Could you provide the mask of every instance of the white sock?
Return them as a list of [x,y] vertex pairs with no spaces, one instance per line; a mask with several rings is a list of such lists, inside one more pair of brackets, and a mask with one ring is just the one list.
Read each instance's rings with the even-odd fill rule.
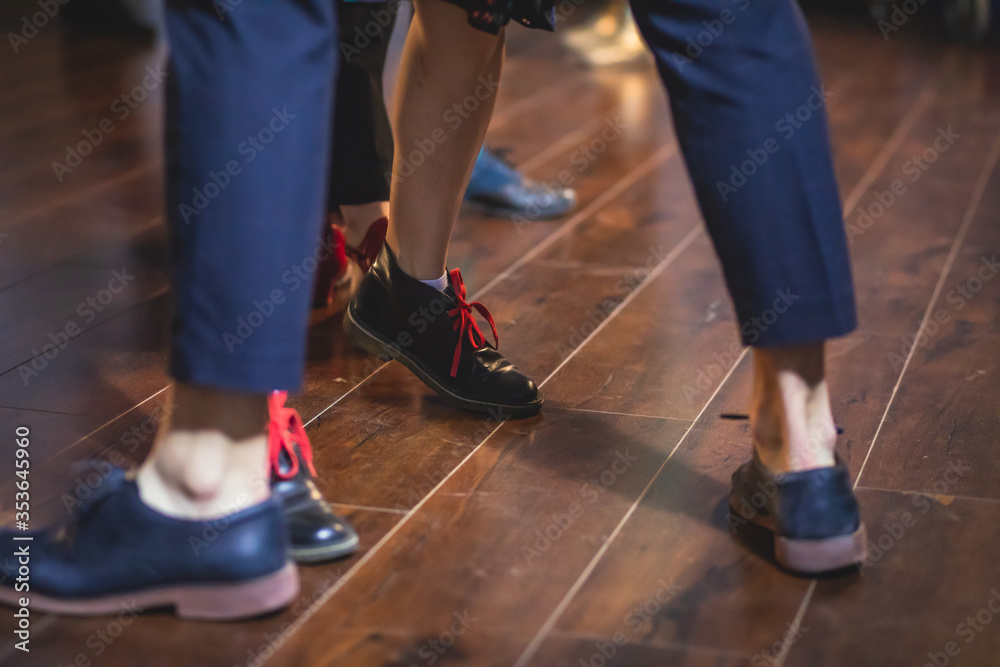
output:
[[448,285],[447,272],[437,279],[427,280],[421,280],[421,282],[435,288],[436,289],[443,292]]

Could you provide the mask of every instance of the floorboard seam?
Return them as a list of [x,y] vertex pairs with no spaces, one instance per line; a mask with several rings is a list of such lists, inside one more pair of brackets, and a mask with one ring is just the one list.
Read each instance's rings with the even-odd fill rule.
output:
[[[1000,154],[1000,132],[995,138],[959,228],[953,241],[947,258],[916,333],[917,340],[931,318],[935,306],[943,290],[946,281],[970,227],[976,216],[987,186],[995,170]],[[883,428],[887,421],[888,415],[909,366],[919,346],[911,345],[894,387],[855,481],[855,488],[858,485]]]
[[86,198],[129,179],[140,176],[144,172],[152,170],[161,165],[162,160],[157,158],[147,164],[136,167],[125,172],[85,187],[81,190],[49,201],[19,214],[11,214],[8,224],[11,228],[31,218],[73,201]]
[[948,498],[954,500],[958,500],[972,502],[981,502],[991,504],[1000,504],[1000,498],[990,498],[977,496],[944,494],[937,494],[927,490],[906,490],[892,489],[880,487],[860,486],[855,485],[855,490],[860,491],[870,491],[900,495],[921,495],[933,498]]
[[[290,640],[307,621],[322,607],[385,545],[389,543],[392,539],[425,504],[431,500],[437,493],[505,424],[505,420],[498,425],[399,521],[336,582],[328,589],[289,626],[284,634],[285,640]],[[688,233],[649,274],[583,341],[571,354],[537,386],[542,387],[550,380],[611,321],[629,304],[691,245],[702,232],[700,224],[693,227]],[[670,154],[662,150],[656,154]],[[642,169],[645,164],[632,172]],[[692,422],[688,432],[694,427]]]
[[658,478],[662,471],[692,431],[699,418],[705,413],[712,402],[748,352],[750,348],[745,348],[708,399],[699,414],[674,446],[647,484],[577,579],[522,653],[513,667],[521,667],[528,664],[562,615],[602,558]]
[[591,409],[579,408],[554,405],[547,407],[548,411],[553,409],[571,412],[578,412],[605,415],[613,415],[633,418],[652,419],[675,421],[685,423],[693,423],[693,419],[668,416],[639,414],[614,411]]
[[[851,193],[854,197],[854,206],[849,208],[845,200],[845,215],[854,208],[888,162],[905,140],[905,134],[900,131],[905,125],[907,134],[911,131],[919,118],[937,98],[941,82],[957,66],[957,58],[951,57],[945,62],[937,76],[926,83],[919,96],[917,103],[913,106],[887,141]],[[882,419],[870,445],[864,461],[852,488],[856,489],[861,476],[889,410],[909,360],[909,354],[886,406]],[[814,578],[800,606],[796,619],[804,618],[818,581]],[[783,651],[774,667],[783,667],[793,647],[789,645]],[[879,171],[874,170],[877,165]]]
[[[749,348],[745,348],[706,403],[690,428],[686,431],[635,503],[609,537],[549,619],[514,666],[521,667],[527,663],[537,651],[545,637],[546,632],[552,629],[560,616],[565,610],[596,565],[658,477],[660,473],[697,423],[725,384],[747,355]],[[937,87],[940,77],[936,77],[921,90],[917,102],[910,109],[882,147],[844,202],[843,208],[845,212],[853,210],[878,175],[905,139],[906,135],[936,96]],[[811,593],[807,593],[807,599],[800,609],[803,614]],[[953,61],[948,64],[947,70],[954,66]]]
[[572,131],[541,151],[523,161],[518,168],[524,173],[531,173],[537,168],[545,164],[555,156],[569,149],[593,134],[606,123],[602,118],[582,126]]
[[331,502],[331,505],[336,507],[345,509],[367,511],[405,515],[409,510],[371,506],[350,504]]
[[[676,153],[676,145],[672,144],[659,150],[616,182],[607,190],[593,200],[583,209],[575,214],[539,243],[534,246],[484,286],[471,296],[471,300],[478,300],[491,289],[507,279],[542,251],[599,210],[643,177],[657,165]],[[384,363],[342,395],[336,400],[305,423],[307,427],[381,371],[385,367]]]
[[[796,637],[802,624],[807,609],[815,590],[819,580],[813,579],[810,583],[809,587],[800,604],[796,614],[785,636],[790,637]],[[787,642],[783,641],[779,652],[775,659],[774,667],[783,667],[792,648],[793,642]]]
[[656,167],[678,153],[676,142],[671,142],[654,153],[571,217],[557,229],[533,247],[479,290],[472,298],[478,299],[515,273],[521,268],[548,248],[644,177]]

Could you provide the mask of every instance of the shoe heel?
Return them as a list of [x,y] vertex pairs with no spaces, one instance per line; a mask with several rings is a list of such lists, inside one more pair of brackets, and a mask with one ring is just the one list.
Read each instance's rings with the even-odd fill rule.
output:
[[863,523],[853,534],[821,540],[794,540],[775,536],[774,546],[776,560],[787,569],[804,573],[818,573],[836,570],[864,562],[867,558],[867,546],[866,529]]
[[343,321],[343,329],[349,340],[367,353],[385,360],[395,359],[398,355],[398,351],[386,344],[366,330],[353,316],[353,305],[348,305]]
[[276,573],[252,581],[233,584],[188,587],[175,593],[175,609],[178,617],[192,619],[215,620],[234,620],[262,615],[286,607],[299,593],[299,578],[298,571],[293,563],[289,563]]

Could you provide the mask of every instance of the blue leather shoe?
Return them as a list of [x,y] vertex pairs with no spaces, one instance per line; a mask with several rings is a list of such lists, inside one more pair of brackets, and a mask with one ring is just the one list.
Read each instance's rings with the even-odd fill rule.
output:
[[577,202],[576,191],[561,186],[550,187],[525,177],[503,158],[503,153],[483,147],[478,156],[464,197],[466,201],[477,203],[497,216],[519,215],[531,220],[539,220],[560,216],[574,208]]
[[775,473],[765,467],[754,452],[753,457],[733,473],[730,501],[730,525],[734,528],[749,521],[773,532],[775,557],[780,564],[790,570],[802,573],[816,573],[836,570],[864,561],[867,557],[865,525],[861,523],[858,505],[852,490],[847,466],[838,457],[835,466],[795,472]]
[[358,549],[359,537],[355,530],[342,518],[335,513],[316,485],[311,446],[300,416],[294,409],[285,407],[286,392],[274,392],[269,398],[269,424],[268,428],[271,465],[271,495],[280,502],[288,524],[290,537],[290,554],[298,563],[316,563],[350,555]]
[[5,578],[0,588],[0,602],[20,607],[19,598],[28,598],[31,610],[74,615],[111,614],[172,606],[179,617],[218,620],[246,618],[277,610],[289,604],[299,592],[298,572],[287,556],[287,530],[279,503],[273,499],[213,520],[183,520],[163,515],[143,503],[134,480],[119,469],[112,469],[105,480],[65,524],[33,532],[0,531],[0,569]]

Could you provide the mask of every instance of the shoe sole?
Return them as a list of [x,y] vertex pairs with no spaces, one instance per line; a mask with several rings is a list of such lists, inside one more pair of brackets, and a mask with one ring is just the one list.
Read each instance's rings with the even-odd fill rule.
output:
[[544,400],[540,397],[537,401],[528,404],[514,405],[482,401],[466,398],[454,393],[438,382],[414,359],[404,351],[392,345],[378,334],[368,328],[354,315],[353,302],[347,309],[343,322],[343,328],[348,338],[366,352],[375,356],[398,360],[440,396],[454,403],[460,408],[475,412],[492,414],[499,410],[513,417],[533,416],[540,411]]
[[862,522],[854,533],[822,539],[806,540],[799,540],[782,537],[776,533],[775,525],[771,517],[758,513],[751,517],[745,517],[735,509],[739,499],[731,496],[729,510],[731,515],[771,531],[773,535],[775,560],[783,567],[791,571],[808,574],[815,574],[833,571],[865,562],[868,556],[866,527]]
[[288,553],[296,562],[306,564],[313,564],[336,559],[348,556],[356,552],[359,546],[359,540],[358,536],[354,536],[351,540],[324,547],[300,548],[291,548]]
[[551,209],[546,211],[541,211],[533,216],[526,216],[526,210],[507,207],[500,203],[484,199],[471,198],[464,201],[488,215],[501,219],[516,215],[529,218],[529,221],[546,221],[561,217],[572,211],[577,205],[576,201],[569,203],[565,206]]
[[[213,584],[193,584],[165,587],[132,592],[125,591],[86,599],[62,599],[34,592],[29,595],[31,610],[63,615],[82,616],[120,614],[124,608],[141,610],[172,607],[179,618],[219,621],[256,617],[285,607],[299,594],[299,577],[295,564],[289,563],[276,573],[256,579],[237,583]],[[16,606],[20,594],[7,587],[0,587],[0,601]]]

